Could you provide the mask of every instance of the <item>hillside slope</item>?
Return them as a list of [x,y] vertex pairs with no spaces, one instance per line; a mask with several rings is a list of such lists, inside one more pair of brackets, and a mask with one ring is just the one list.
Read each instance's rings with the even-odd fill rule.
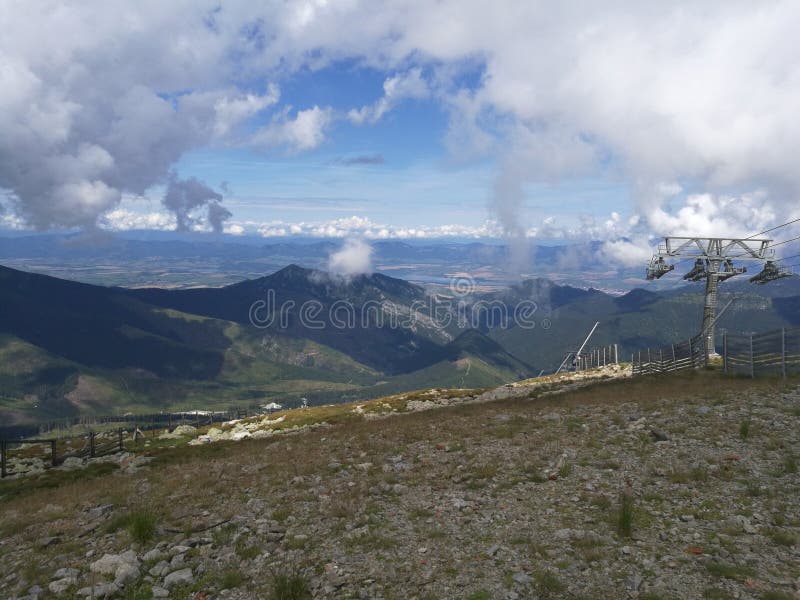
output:
[[[0,414],[5,425],[83,414],[106,414],[185,409],[219,409],[231,406],[251,406],[273,401],[289,404],[369,397],[382,393],[431,385],[492,385],[529,376],[532,370],[478,331],[456,338],[460,331],[439,327],[422,313],[408,326],[374,321],[377,311],[367,308],[388,306],[404,319],[427,296],[419,286],[380,275],[344,280],[292,266],[267,277],[222,288],[178,291],[105,288],[0,267],[0,357],[5,358],[0,373]],[[295,307],[284,327],[280,318],[268,327],[255,327],[250,321],[250,305],[266,296],[269,289],[281,303]],[[322,328],[300,320],[303,303],[315,303]],[[341,327],[337,319],[349,319],[348,313],[336,312],[348,307],[354,311],[354,325]]]
[[[186,440],[158,440],[140,451],[154,459],[150,462],[128,455],[86,471],[52,471],[36,477],[0,482],[0,550],[0,568],[9,575],[0,580],[0,596],[21,597],[32,585],[63,590],[66,597],[117,590],[118,597],[149,597],[154,592],[178,599],[202,595],[234,599],[268,597],[288,578],[314,598],[741,598],[791,598],[798,588],[797,552],[800,529],[798,457],[800,453],[800,389],[797,382],[752,381],[700,373],[602,383],[556,395],[545,386],[517,398],[447,406],[454,398],[473,392],[440,390],[345,407],[322,407],[269,416],[272,434],[260,439],[186,446]],[[388,417],[401,403],[413,412]],[[230,423],[227,431],[242,431],[242,423]],[[157,449],[168,441],[180,447]]]
[[[681,341],[696,333],[702,309],[702,295],[688,291],[661,293],[635,289],[622,297],[564,286],[533,278],[502,292],[467,295],[433,293],[417,285],[379,274],[343,278],[291,265],[271,275],[224,287],[181,290],[105,288],[0,267],[0,355],[8,359],[0,373],[0,415],[9,423],[47,420],[66,415],[254,406],[273,401],[291,405],[353,400],[430,386],[482,387],[512,381],[556,369],[565,352],[575,349],[596,321],[601,322],[591,345],[618,344],[622,360],[638,349]],[[723,286],[720,303],[736,300],[719,321],[719,328],[734,332],[770,330],[800,322],[798,282],[789,280],[762,287],[736,282]],[[521,326],[513,316],[521,301],[535,306],[530,326]],[[15,349],[21,342],[39,353],[31,367]],[[498,303],[509,318],[498,323],[490,317]]]
[[[524,362],[541,368],[548,372],[557,368],[566,351],[576,350],[596,321],[601,323],[589,345],[601,346],[615,343],[619,345],[620,359],[625,360],[634,351],[649,347],[657,347],[683,341],[697,334],[702,320],[703,302],[702,286],[687,286],[673,292],[655,292],[644,289],[635,289],[622,296],[612,296],[596,290],[576,290],[533,280],[486,297],[506,302],[511,311],[516,302],[529,299],[536,303],[536,328],[506,327],[487,328],[486,332],[506,350]],[[745,282],[726,282],[720,287],[719,304],[720,310],[733,300],[729,308],[718,319],[717,330],[738,333],[763,332],[800,324],[800,277],[759,287]],[[540,325],[545,321],[550,325],[545,328]]]

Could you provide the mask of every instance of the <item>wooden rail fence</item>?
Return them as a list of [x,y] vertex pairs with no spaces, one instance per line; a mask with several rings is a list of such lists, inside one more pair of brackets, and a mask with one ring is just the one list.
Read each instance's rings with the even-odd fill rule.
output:
[[[19,451],[19,446],[43,445],[49,448],[49,464],[54,467],[62,464],[69,457],[84,458],[93,458],[124,451],[124,429],[119,429],[115,431],[102,433],[90,432],[84,436],[80,436],[66,440],[54,438],[17,440],[0,440],[0,478],[15,474],[9,470],[9,459],[13,457],[14,450]],[[84,443],[82,447],[74,449],[74,441],[83,439]],[[57,453],[60,446],[63,450],[62,454]]]
[[575,369],[580,371],[614,364],[618,364],[618,344],[611,344],[606,346],[596,347],[584,352],[575,359]]
[[706,359],[702,336],[696,336],[683,342],[657,348],[649,348],[635,352],[631,356],[632,369],[633,375],[665,373],[682,370],[702,367],[706,365]]
[[754,377],[762,375],[776,375],[784,377],[794,373],[800,373],[800,328],[795,327],[776,330],[759,334],[753,334],[745,335],[724,333],[723,338],[723,367],[726,372]]

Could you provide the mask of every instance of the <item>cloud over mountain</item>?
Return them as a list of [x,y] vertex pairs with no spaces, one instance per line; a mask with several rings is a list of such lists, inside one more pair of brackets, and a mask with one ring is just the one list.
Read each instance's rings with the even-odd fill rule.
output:
[[329,258],[328,266],[328,270],[332,273],[339,275],[350,276],[368,273],[372,272],[372,257],[373,249],[368,243],[363,240],[355,238],[350,238],[345,241],[341,249],[331,254]]

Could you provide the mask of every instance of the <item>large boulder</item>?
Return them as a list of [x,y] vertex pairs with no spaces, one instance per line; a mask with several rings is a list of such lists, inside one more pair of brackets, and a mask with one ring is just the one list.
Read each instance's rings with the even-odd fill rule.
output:
[[127,583],[136,580],[140,576],[139,567],[139,561],[136,554],[133,550],[129,550],[118,555],[112,554],[105,554],[99,559],[90,564],[90,571],[96,573],[113,576],[115,585],[121,587]]
[[193,426],[189,425],[179,425],[174,429],[173,433],[182,436],[195,435],[197,432],[197,428]]

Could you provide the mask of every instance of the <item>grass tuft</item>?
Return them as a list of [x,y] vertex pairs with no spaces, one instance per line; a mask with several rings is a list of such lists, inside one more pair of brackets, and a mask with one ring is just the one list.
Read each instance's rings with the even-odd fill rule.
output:
[[104,527],[105,533],[112,534],[122,529],[127,530],[133,541],[142,544],[151,540],[155,537],[158,519],[154,512],[148,508],[145,508],[115,515],[107,521]]
[[302,574],[297,571],[287,573],[273,573],[273,574],[268,596],[269,600],[307,600],[312,598],[309,582]]
[[246,577],[243,572],[237,569],[230,569],[222,574],[220,581],[220,585],[221,589],[233,589],[242,586],[246,581]]
[[715,562],[706,564],[710,573],[718,577],[729,579],[742,581],[748,578],[754,577],[756,573],[754,568],[743,565],[737,565]]
[[617,532],[622,537],[631,537],[633,529],[634,517],[634,500],[633,495],[629,489],[620,494],[620,499],[617,517]]
[[749,418],[744,420],[740,423],[739,432],[740,437],[744,440],[747,440],[750,435],[751,431],[751,422]]
[[130,513],[128,516],[127,530],[134,541],[138,543],[143,544],[154,538],[156,533],[157,519],[156,515],[150,509],[142,509]]
[[548,597],[553,594],[556,594],[563,591],[565,587],[555,574],[549,571],[542,571],[535,574],[534,577],[536,584],[536,589],[540,597]]
[[769,536],[775,544],[783,546],[790,547],[795,545],[797,541],[795,537],[788,532],[784,530],[779,530],[778,529],[770,531]]
[[798,468],[797,461],[796,457],[792,454],[786,454],[783,462],[784,470],[785,474],[794,474],[798,472]]

